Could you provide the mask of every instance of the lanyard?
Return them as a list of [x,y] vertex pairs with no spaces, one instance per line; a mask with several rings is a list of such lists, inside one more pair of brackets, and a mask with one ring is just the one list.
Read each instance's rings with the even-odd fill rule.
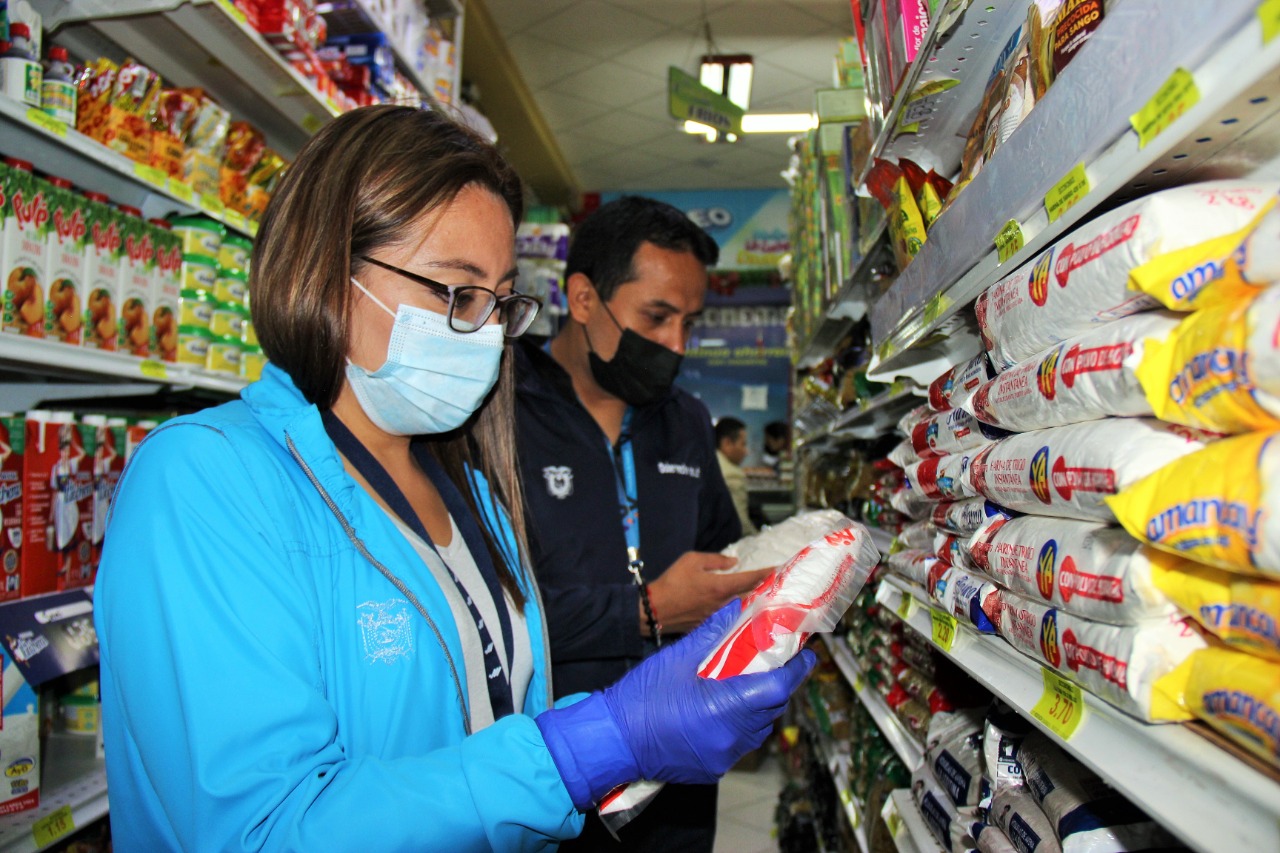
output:
[[613,463],[617,496],[627,551],[628,562],[627,567],[639,591],[652,637],[656,645],[661,645],[660,632],[661,628],[654,613],[643,573],[644,563],[640,556],[640,522],[635,464],[630,427],[633,409],[628,406],[623,418],[620,436],[616,447],[610,444],[606,435],[606,445]]
[[[457,487],[426,448],[416,441],[411,447],[415,460],[436,488],[462,536],[494,602],[508,657],[513,654],[513,629],[505,598],[496,570],[480,529]],[[336,415],[327,410],[321,415],[325,428],[337,447],[403,522],[408,526],[439,556],[438,551],[421,521],[403,493],[386,470]],[[482,645],[489,698],[495,721],[514,712],[514,702],[509,675],[510,661],[502,661],[487,625],[472,597],[447,562],[440,558],[474,620]]]

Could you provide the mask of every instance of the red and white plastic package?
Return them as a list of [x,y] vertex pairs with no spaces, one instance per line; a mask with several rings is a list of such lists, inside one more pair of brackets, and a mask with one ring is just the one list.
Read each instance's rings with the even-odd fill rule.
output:
[[[866,528],[851,521],[846,527],[809,542],[743,599],[741,614],[720,643],[698,667],[701,677],[719,679],[776,669],[798,654],[812,634],[832,631],[862,589],[881,557]],[[641,812],[663,784],[646,780],[618,787],[605,798],[599,810],[602,821],[614,832]]]
[[765,528],[758,533],[747,536],[724,548],[721,553],[737,559],[739,563],[722,573],[753,571],[782,565],[808,543],[825,535],[848,527],[852,522],[839,511],[828,509],[801,512],[777,524]]
[[956,454],[982,446],[1007,435],[1006,431],[989,426],[964,409],[953,409],[934,414],[916,423],[910,436],[912,448],[920,460]]
[[928,389],[929,404],[934,410],[939,412],[961,407],[970,395],[984,382],[994,376],[995,372],[986,353],[982,352],[968,361],[952,367],[932,382]]
[[911,490],[932,501],[951,501],[976,496],[976,492],[971,491],[968,482],[967,473],[973,454],[967,453],[927,459],[904,468],[904,479]]
[[[885,565],[890,572],[927,589],[931,588],[931,579],[940,563],[935,554],[927,550],[908,549],[893,553],[885,558]],[[942,569],[948,568],[941,565]]]
[[995,504],[981,497],[961,500],[930,505],[931,512],[929,520],[940,529],[960,535],[971,535],[993,518],[1014,518],[1016,513]]

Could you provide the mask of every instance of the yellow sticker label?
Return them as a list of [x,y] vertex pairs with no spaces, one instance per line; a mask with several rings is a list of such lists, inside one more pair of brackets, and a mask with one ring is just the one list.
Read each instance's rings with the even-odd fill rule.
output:
[[200,195],[200,206],[205,212],[215,216],[221,216],[225,208],[223,204],[218,196],[205,193]]
[[952,300],[943,293],[938,293],[933,296],[925,306],[924,315],[924,322],[927,324],[934,324],[952,304]]
[[217,4],[230,16],[243,26],[247,26],[247,18],[245,14],[229,0],[216,0]]
[[852,793],[847,789],[842,789],[839,793],[841,802],[847,806],[851,804],[852,800]]
[[853,678],[852,686],[855,692],[862,692],[866,685],[865,679],[863,675],[860,673]]
[[896,839],[903,825],[902,818],[895,809],[887,812],[884,816],[886,827],[892,837]]
[[788,747],[793,746],[798,742],[800,734],[798,726],[792,725],[790,726],[784,726],[781,731],[782,743]]
[[249,220],[247,229],[250,237],[256,238],[259,228],[259,224],[257,220]]
[[957,620],[949,614],[939,610],[931,608],[932,636],[933,642],[944,651],[951,651],[955,642],[957,631]]
[[997,250],[1000,263],[1006,262],[1025,246],[1025,238],[1020,223],[1016,220],[1010,219],[995,236],[993,240]]
[[1042,696],[1032,710],[1032,716],[1043,724],[1064,741],[1069,740],[1078,728],[1085,714],[1085,706],[1080,687],[1056,673],[1042,667],[1042,674],[1045,687]]
[[36,108],[32,107],[27,110],[26,117],[29,122],[58,137],[65,137],[68,129],[67,124]]
[[881,362],[886,360],[895,353],[896,348],[891,340],[886,340],[881,344],[877,350],[877,355]]
[[246,217],[239,212],[231,209],[225,209],[223,213],[223,220],[229,226],[239,231],[244,232],[248,230],[248,223]]
[[1263,44],[1269,43],[1280,30],[1280,0],[1266,0],[1260,4],[1257,12],[1262,28],[1262,38]]
[[191,206],[198,206],[198,203],[195,192],[189,185],[171,178],[168,183],[169,193],[179,200]]
[[42,848],[76,830],[72,811],[69,806],[65,805],[52,813],[34,822],[32,826],[32,833],[37,847]]
[[1053,222],[1071,207],[1087,195],[1090,189],[1089,182],[1083,164],[1077,164],[1045,195],[1044,202],[1049,221]]
[[167,173],[163,170],[140,163],[134,163],[134,174],[144,181],[160,188],[167,190],[168,177]]
[[1144,106],[1130,117],[1130,122],[1138,135],[1140,150],[1200,100],[1200,94],[1192,74],[1179,66]]
[[896,611],[899,617],[904,620],[908,619],[911,612],[914,599],[909,594],[903,594],[902,599],[899,604]]
[[152,379],[163,380],[168,378],[167,368],[164,363],[151,359],[147,359],[140,362],[140,372],[145,376]]

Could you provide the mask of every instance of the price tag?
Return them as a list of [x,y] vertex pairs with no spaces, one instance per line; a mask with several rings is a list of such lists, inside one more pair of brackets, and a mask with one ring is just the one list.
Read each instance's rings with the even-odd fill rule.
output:
[[160,380],[164,380],[168,378],[167,368],[164,363],[151,359],[145,359],[140,364],[140,371],[142,375],[152,379]]
[[200,207],[207,213],[219,217],[223,214],[225,207],[218,196],[207,194],[201,194],[200,199]]
[[29,122],[58,137],[65,137],[68,129],[65,123],[36,108],[32,107],[27,110],[26,117]]
[[76,829],[71,808],[65,805],[52,813],[34,822],[32,826],[32,832],[37,848],[42,848],[67,835]]
[[781,731],[781,736],[783,744],[788,747],[794,746],[799,741],[799,726],[784,726]]
[[937,321],[941,316],[952,304],[952,300],[943,293],[939,293],[934,295],[925,306],[924,315],[924,323],[931,324]]
[[168,182],[168,188],[171,195],[189,205],[193,206],[199,206],[194,190],[186,183],[170,178]]
[[1192,73],[1183,68],[1177,68],[1170,77],[1141,109],[1130,117],[1130,122],[1138,135],[1140,150],[1201,99]]
[[1056,221],[1064,212],[1088,194],[1090,188],[1088,179],[1082,164],[1078,164],[1063,177],[1045,196],[1045,207],[1050,222]]
[[899,604],[896,612],[902,620],[907,620],[911,612],[914,600],[909,594],[903,594],[902,600]]
[[955,642],[957,631],[957,620],[949,614],[931,607],[932,635],[933,642],[944,651],[951,651]]
[[902,819],[895,808],[892,810],[886,809],[886,813],[883,815],[886,827],[892,837],[897,838],[902,826]]
[[1280,31],[1280,0],[1266,0],[1260,4],[1257,13],[1262,26],[1262,39],[1264,45],[1270,42]]
[[241,232],[247,232],[248,228],[248,223],[246,217],[239,212],[231,209],[225,209],[223,215],[224,222],[229,226]]
[[1010,219],[996,235],[993,240],[997,250],[1000,263],[1006,262],[1025,246],[1024,235],[1018,220]]
[[163,170],[140,163],[134,163],[134,169],[135,175],[144,181],[167,191],[168,174]]
[[859,693],[862,692],[866,685],[865,679],[862,674],[857,674],[853,680],[852,685],[854,691]]
[[1040,699],[1032,710],[1032,716],[1043,724],[1065,741],[1069,740],[1079,726],[1085,714],[1085,706],[1080,687],[1051,670],[1042,667],[1042,673],[1045,689]]
[[217,4],[230,16],[243,26],[247,26],[247,18],[245,14],[229,0],[216,0]]

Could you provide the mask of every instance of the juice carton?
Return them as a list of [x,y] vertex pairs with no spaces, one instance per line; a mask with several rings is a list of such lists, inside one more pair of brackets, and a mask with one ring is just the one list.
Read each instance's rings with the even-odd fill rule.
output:
[[1,330],[33,337],[43,337],[45,304],[43,281],[46,235],[50,226],[50,215],[47,202],[47,184],[33,176],[30,163],[9,159],[4,175],[3,193],[3,237],[0,241],[0,271],[4,276],[4,285]]
[[19,594],[19,571],[22,552],[23,467],[25,432],[24,417],[0,412],[0,564],[3,580],[0,584],[0,600],[15,599]]
[[158,422],[154,420],[140,420],[135,423],[127,425],[125,435],[124,456],[126,464],[148,433],[158,426]]
[[155,264],[155,249],[151,237],[152,228],[140,217],[140,212],[133,208],[122,207],[121,229],[124,248],[117,290],[117,301],[119,312],[118,350],[145,358],[151,356],[154,350],[153,332],[151,326],[151,310],[152,270]]
[[156,356],[162,360],[172,362],[177,360],[179,306],[181,298],[183,253],[181,236],[170,231],[167,222],[161,227],[158,220],[152,234],[155,244],[155,265],[153,271],[152,305],[153,309],[153,331],[155,338]]
[[109,206],[107,195],[86,192],[85,207],[88,238],[85,243],[86,273],[83,332],[82,339],[84,347],[115,352],[118,346],[119,312],[116,295],[124,254],[123,240],[120,231],[120,214]]
[[45,312],[45,337],[78,346],[82,343],[83,325],[82,301],[86,284],[86,255],[87,229],[85,219],[85,199],[72,191],[70,181],[51,177],[49,197],[51,226],[47,232],[44,279],[48,284]]
[[80,566],[90,564],[91,547],[86,533],[91,530],[93,485],[92,480],[93,457],[86,453],[83,436],[71,413],[34,410],[25,413],[23,548],[20,572],[20,589],[22,597],[61,589],[62,578],[78,579],[81,574]]
[[23,652],[20,638],[6,637],[5,648],[0,651],[0,694],[3,698],[3,717],[0,721],[0,765],[4,770],[4,777],[0,784],[0,815],[36,808],[39,804],[39,782],[41,769],[39,758],[39,705],[35,691],[26,681],[15,662],[14,656]]

